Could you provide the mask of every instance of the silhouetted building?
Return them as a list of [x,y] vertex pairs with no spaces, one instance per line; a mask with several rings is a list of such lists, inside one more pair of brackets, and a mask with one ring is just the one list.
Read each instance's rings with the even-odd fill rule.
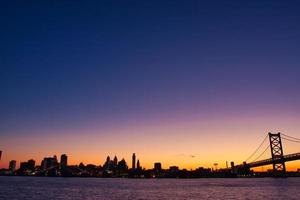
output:
[[32,171],[35,169],[35,161],[33,159],[29,159],[31,160],[28,160],[27,164],[27,168]]
[[110,161],[110,156],[107,156],[106,163],[109,163]]
[[200,167],[197,169],[196,170],[196,171],[198,175],[198,176],[202,177],[206,177],[211,176],[212,170],[213,169]]
[[66,154],[62,154],[60,160],[60,165],[62,168],[67,167],[67,160],[68,158]]
[[127,164],[124,158],[122,160],[118,162],[118,166],[119,170],[127,170],[128,168]]
[[35,169],[35,161],[32,159],[31,159],[26,162],[22,162],[20,163],[20,167],[18,171],[18,174],[21,175],[30,175]]
[[127,176],[128,174],[128,167],[126,162],[124,158],[122,160],[118,162],[118,166],[117,167],[118,171],[118,175],[121,177]]
[[181,173],[179,169],[177,166],[170,166],[165,175],[166,177],[171,178],[179,178],[180,176],[185,177],[187,178],[188,176],[188,174],[186,170],[182,170]]
[[21,162],[20,165],[20,171],[22,172],[26,172],[24,171],[28,170],[28,162]]
[[179,171],[179,167],[175,166],[170,166],[169,169],[170,172],[178,172]]
[[58,165],[57,158],[55,155],[54,157],[50,157],[44,158],[44,160],[42,162],[42,168],[45,170],[51,168],[52,168]]
[[154,170],[157,171],[161,171],[162,170],[162,166],[161,163],[157,162],[158,163],[154,163]]
[[41,166],[45,173],[45,176],[55,176],[57,175],[57,171],[59,167],[59,162],[58,164],[57,157],[55,156],[53,157],[48,157],[44,158],[41,164]]
[[9,163],[9,170],[10,172],[14,172],[16,169],[16,160],[11,160]]
[[136,167],[136,157],[135,153],[133,153],[132,158],[132,169],[135,169]]
[[115,167],[116,166],[118,165],[118,161],[117,156],[115,156],[113,162]]
[[79,168],[83,170],[85,169],[85,166],[82,162],[79,164]]
[[114,168],[114,163],[110,158],[108,155],[105,163],[103,166],[104,169],[107,170],[113,170]]
[[140,166],[140,162],[141,161],[137,160],[137,169],[138,169],[142,168]]

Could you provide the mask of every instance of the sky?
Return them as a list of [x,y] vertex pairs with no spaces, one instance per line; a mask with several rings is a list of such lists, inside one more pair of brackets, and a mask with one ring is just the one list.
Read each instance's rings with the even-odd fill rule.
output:
[[[173,0],[159,1],[124,1],[120,0],[108,1],[46,1],[1,1],[0,10],[0,148],[3,152],[0,167],[7,167],[9,160],[15,159],[18,163],[32,158],[39,162],[44,157],[66,153],[69,157],[69,164],[90,163],[102,165],[108,155],[126,159],[129,165],[132,152],[136,153],[143,167],[152,168],[154,162],[161,162],[164,168],[175,164],[181,168],[211,167],[218,162],[220,167],[224,167],[226,161],[240,163],[252,153],[268,132],[280,132],[300,138],[299,118],[300,114],[300,44],[300,3],[296,1],[263,0],[243,1],[198,1],[194,0],[182,1]],[[289,153],[300,152],[300,147],[294,144]],[[300,163],[295,162],[290,168],[300,168]]]

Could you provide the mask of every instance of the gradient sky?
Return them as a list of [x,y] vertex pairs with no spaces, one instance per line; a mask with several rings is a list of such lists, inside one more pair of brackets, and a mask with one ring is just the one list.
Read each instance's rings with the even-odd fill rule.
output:
[[[107,155],[123,157],[129,162],[131,155],[134,151],[141,160],[141,165],[151,169],[154,161],[161,161],[164,168],[174,164],[182,168],[194,168],[200,166],[210,167],[216,162],[223,167],[226,160],[241,162],[254,150],[269,131],[280,132],[300,138],[300,3],[296,1],[237,1],[175,1],[122,1],[52,1],[1,1],[0,12],[0,149],[4,152],[0,165],[6,167],[10,159],[15,159],[19,162],[33,158],[39,162],[43,157],[68,153],[71,164],[86,163],[103,164]],[[295,146],[290,152],[300,152],[300,147]],[[293,165],[300,168],[300,163]]]

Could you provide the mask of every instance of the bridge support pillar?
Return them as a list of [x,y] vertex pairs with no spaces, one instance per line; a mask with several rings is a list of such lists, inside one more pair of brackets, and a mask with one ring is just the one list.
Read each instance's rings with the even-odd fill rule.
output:
[[269,132],[269,137],[271,153],[272,157],[273,165],[273,169],[274,175],[284,175],[286,172],[285,162],[283,154],[283,150],[282,146],[281,137],[280,133],[274,133],[276,134],[270,133]]

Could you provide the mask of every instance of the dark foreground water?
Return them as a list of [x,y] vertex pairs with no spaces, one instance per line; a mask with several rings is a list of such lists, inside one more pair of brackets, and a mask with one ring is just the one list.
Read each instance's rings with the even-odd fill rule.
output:
[[6,199],[10,200],[17,199],[28,199],[32,200],[55,199],[69,200],[84,199],[94,199],[105,200],[110,199],[114,200],[125,199],[158,199],[162,200],[203,199],[252,199],[256,200],[277,199],[281,199],[286,200],[291,199],[300,200],[300,178],[295,178],[275,179],[271,178],[249,179],[110,179],[88,178],[55,178],[21,177],[0,177],[0,199]]

